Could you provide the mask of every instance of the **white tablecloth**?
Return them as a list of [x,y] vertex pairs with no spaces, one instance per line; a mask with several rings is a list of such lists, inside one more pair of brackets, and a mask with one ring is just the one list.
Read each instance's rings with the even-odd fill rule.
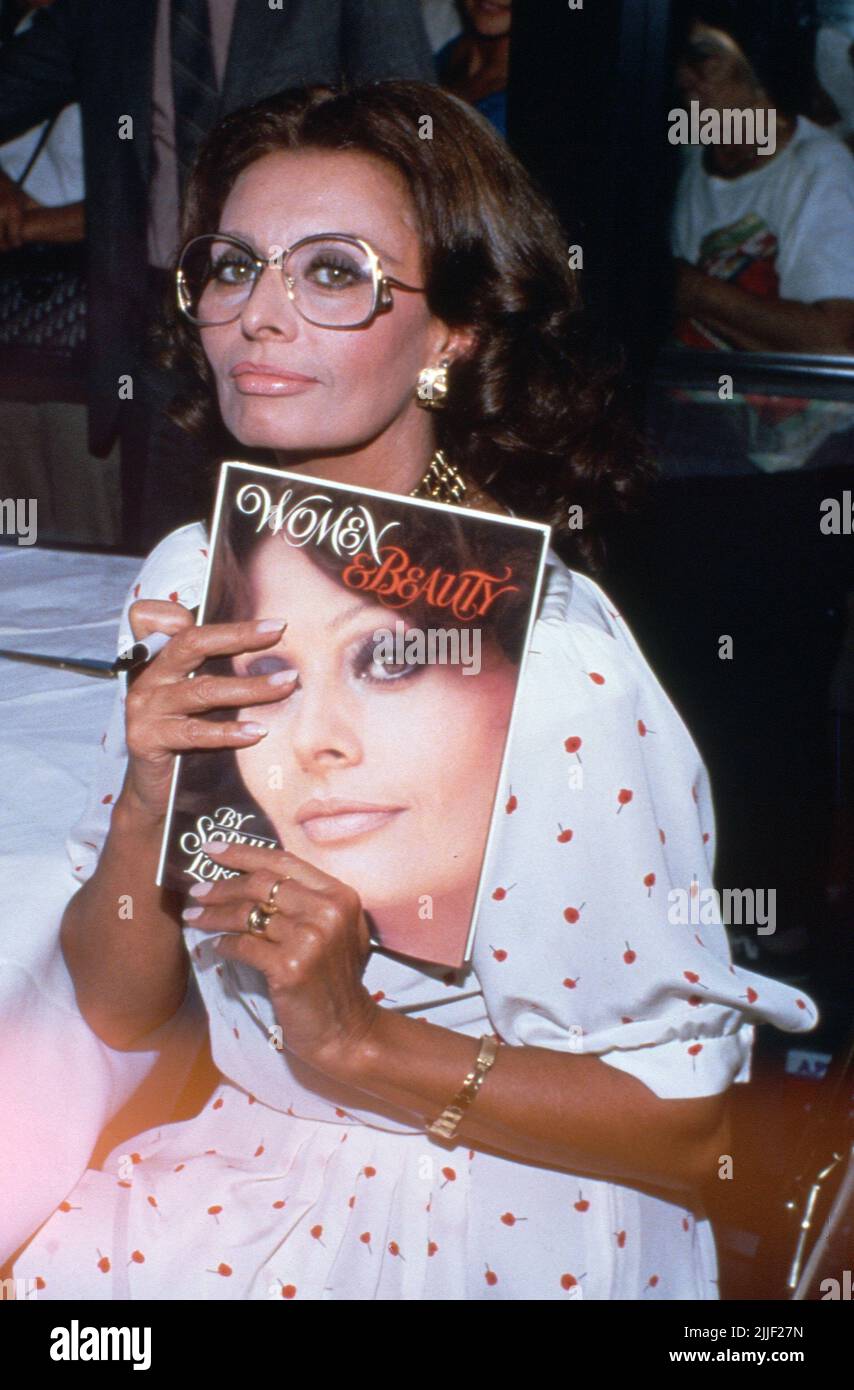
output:
[[[0,828],[3,857],[54,851],[64,854],[63,838],[83,808],[84,790],[98,749],[97,743],[116,691],[116,682],[0,659],[0,703],[3,709],[0,730]],[[34,547],[2,546],[0,550],[0,647],[66,656],[114,659],[118,621],[128,586],[142,565],[138,559],[47,550]]]
[[[81,1176],[100,1131],[154,1067],[158,1053],[116,1053],[100,1042],[80,1016],[59,946],[58,929],[65,906],[79,885],[71,873],[63,839],[81,811],[104,722],[116,692],[116,682],[0,659],[0,1102],[0,1264],[31,1235]],[[113,659],[118,621],[127,589],[142,563],[136,559],[0,545],[0,647],[60,655]]]

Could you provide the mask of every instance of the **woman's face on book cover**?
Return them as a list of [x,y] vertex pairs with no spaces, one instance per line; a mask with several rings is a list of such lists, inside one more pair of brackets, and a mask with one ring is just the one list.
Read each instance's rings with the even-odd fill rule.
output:
[[237,717],[261,720],[271,731],[258,745],[236,751],[238,767],[249,793],[268,815],[285,847],[356,889],[368,911],[396,905],[415,909],[419,895],[431,894],[435,901],[473,893],[480,869],[518,670],[483,631],[479,673],[466,676],[462,664],[399,664],[375,657],[380,645],[373,634],[406,620],[406,609],[390,609],[354,593],[279,536],[265,539],[257,548],[249,567],[254,616],[276,616],[289,623],[277,647],[235,658],[235,670],[253,675],[294,668],[300,677],[293,693],[282,701],[242,711]]
[[[411,414],[421,415],[413,393],[421,367],[437,360],[448,330],[428,312],[425,294],[392,289],[393,307],[359,328],[327,328],[305,321],[288,298],[281,269],[273,266],[260,276],[238,319],[232,323],[200,329],[201,342],[213,372],[221,415],[230,432],[244,445],[305,453],[316,462],[324,453],[364,447],[389,428],[406,441],[405,423]],[[414,286],[423,286],[420,246],[411,199],[400,174],[385,162],[363,154],[329,151],[279,151],[259,158],[238,176],[223,208],[217,230],[241,237],[265,258],[307,235],[337,231],[365,239],[377,253],[384,272]],[[311,381],[293,384],[275,375],[276,371],[300,374]]]

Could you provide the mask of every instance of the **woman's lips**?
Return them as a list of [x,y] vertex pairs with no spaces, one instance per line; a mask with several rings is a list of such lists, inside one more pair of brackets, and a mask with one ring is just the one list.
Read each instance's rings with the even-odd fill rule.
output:
[[248,362],[240,362],[232,369],[230,374],[235,383],[237,391],[243,394],[276,396],[298,394],[319,383],[316,380],[301,374],[282,371],[270,366]]
[[370,832],[386,824],[406,808],[400,807],[343,806],[339,809],[334,809],[334,803],[330,803],[328,813],[324,814],[320,807],[314,809],[310,805],[300,809],[297,816],[308,839],[315,843],[328,843],[352,838]]

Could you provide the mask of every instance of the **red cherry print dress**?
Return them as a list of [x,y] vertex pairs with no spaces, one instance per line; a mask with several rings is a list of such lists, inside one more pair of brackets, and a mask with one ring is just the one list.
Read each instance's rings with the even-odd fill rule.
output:
[[[104,1059],[88,1097],[95,1138],[122,1067],[151,1069],[181,1028],[208,1027],[221,1082],[198,1117],[138,1133],[109,1154],[99,1170],[65,1164],[52,1152],[29,1178],[44,1205],[35,1234],[14,1263],[14,1277],[38,1279],[42,1299],[529,1300],[716,1300],[717,1259],[711,1227],[702,1209],[605,1181],[430,1140],[417,1120],[393,1118],[369,1095],[339,1087],[268,1043],[275,1018],[260,975],[246,967],[217,961],[205,933],[186,929],[193,969],[186,1002],[145,1051],[123,1055],[94,1042]],[[567,569],[551,551],[542,602],[524,678],[485,881],[512,891],[483,894],[471,968],[457,973],[372,952],[364,982],[385,1008],[418,1006],[435,1023],[475,1037],[494,1029],[508,1044],[590,1055],[638,1079],[660,1098],[707,1097],[749,1077],[754,1026],[763,1021],[793,1033],[809,1031],[817,1021],[814,1002],[787,986],[732,966],[723,925],[672,922],[668,894],[710,888],[715,835],[708,780],[694,743],[621,618],[596,583]],[[127,762],[120,691],[85,810],[67,842],[75,879],[85,882],[96,865]],[[199,523],[173,532],[148,557],[124,608],[119,642],[128,639],[127,610],[134,594],[197,603],[205,567],[206,531]]]

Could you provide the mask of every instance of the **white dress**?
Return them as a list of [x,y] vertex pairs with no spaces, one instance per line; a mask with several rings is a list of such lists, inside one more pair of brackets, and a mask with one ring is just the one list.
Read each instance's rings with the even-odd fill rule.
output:
[[[712,1229],[701,1208],[653,1197],[633,1188],[431,1140],[418,1120],[328,1080],[270,1044],[274,1016],[260,975],[248,967],[216,960],[208,934],[186,928],[194,968],[182,1014],[207,1008],[213,1056],[223,1079],[198,1116],[142,1132],[80,1178],[14,1263],[14,1277],[34,1281],[42,1299],[620,1299],[713,1300],[719,1296]],[[489,892],[480,911],[471,970],[457,973],[373,951],[363,979],[385,1008],[420,1006],[431,1021],[474,1037],[494,1029],[506,1043],[593,1054],[667,1098],[709,1096],[748,1079],[755,1023],[768,1022],[793,1033],[814,1028],[817,1007],[796,989],[732,966],[723,925],[675,924],[667,908],[671,889],[699,895],[710,887],[715,832],[708,780],[694,743],[623,622],[597,584],[569,570],[552,551],[523,684],[488,870]],[[128,607],[136,596],[199,603],[208,535],[197,522],[172,533],[149,556],[125,603],[118,641],[129,642]],[[75,878],[85,882],[95,867],[126,766],[122,691],[118,693],[87,806],[67,843]]]

